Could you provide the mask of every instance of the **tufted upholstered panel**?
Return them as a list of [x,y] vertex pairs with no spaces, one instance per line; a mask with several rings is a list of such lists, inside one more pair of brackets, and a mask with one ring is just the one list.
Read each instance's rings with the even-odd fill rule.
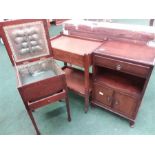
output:
[[48,48],[46,36],[42,21],[36,21],[38,22],[33,22],[29,23],[21,24],[10,26],[6,26],[5,25],[4,30],[10,46],[16,62],[24,61],[30,59],[39,57],[47,55],[49,55],[49,48]]

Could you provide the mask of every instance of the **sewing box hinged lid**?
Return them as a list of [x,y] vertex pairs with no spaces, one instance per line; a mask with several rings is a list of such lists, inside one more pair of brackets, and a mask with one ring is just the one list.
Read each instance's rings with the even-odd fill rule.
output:
[[50,45],[50,41],[48,31],[47,21],[44,19],[24,19],[22,20],[16,20],[5,22],[3,26],[4,34],[6,38],[5,42],[6,46],[10,59],[13,57],[13,60],[16,65],[25,63],[26,62],[31,62],[44,58],[52,57],[52,50]]

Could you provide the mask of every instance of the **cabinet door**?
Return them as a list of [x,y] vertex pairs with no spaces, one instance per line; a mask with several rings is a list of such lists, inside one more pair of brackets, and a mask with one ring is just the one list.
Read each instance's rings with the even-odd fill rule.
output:
[[111,106],[112,99],[113,91],[112,89],[102,84],[94,84],[94,94],[93,92],[94,96],[94,100],[98,101],[100,105],[105,105],[103,104],[110,106]]
[[138,100],[138,99],[135,98],[125,94],[119,92],[115,92],[113,106],[114,109],[123,114],[129,117],[132,117],[134,112],[135,111]]

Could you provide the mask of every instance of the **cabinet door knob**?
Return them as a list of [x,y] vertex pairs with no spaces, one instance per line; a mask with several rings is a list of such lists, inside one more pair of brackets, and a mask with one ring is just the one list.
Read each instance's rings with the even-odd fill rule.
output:
[[99,94],[103,96],[105,94],[103,92],[99,91]]
[[122,66],[121,65],[117,65],[116,68],[116,70],[121,70]]

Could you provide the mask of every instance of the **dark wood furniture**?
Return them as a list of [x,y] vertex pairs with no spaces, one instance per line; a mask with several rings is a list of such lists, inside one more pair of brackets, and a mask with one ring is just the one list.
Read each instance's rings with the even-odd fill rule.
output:
[[49,104],[60,100],[65,98],[67,111],[69,121],[71,120],[70,113],[69,102],[67,92],[67,88],[65,75],[63,71],[58,67],[54,61],[53,56],[52,50],[50,45],[50,41],[48,32],[48,28],[46,20],[42,20],[40,19],[36,20],[32,19],[26,20],[27,19],[23,20],[9,21],[3,24],[3,40],[9,55],[12,59],[15,66],[16,74],[17,74],[18,88],[19,92],[24,103],[26,109],[35,129],[37,134],[41,134],[40,133],[33,116],[32,111],[36,109],[40,108]]
[[149,47],[145,44],[135,44],[130,42],[126,42],[117,40],[109,40],[104,42],[102,46],[94,52],[93,57],[93,84],[92,101],[92,105],[96,105],[105,109],[121,116],[129,120],[131,126],[133,126],[144,94],[146,88],[152,71],[154,65],[155,55],[155,48]]
[[85,38],[92,38],[101,40],[105,40],[108,38],[123,40],[128,41],[135,43],[135,42],[140,43],[144,42],[145,43],[149,40],[154,39],[154,33],[155,31],[153,27],[140,25],[134,25],[117,23],[99,22],[83,21],[77,20],[79,21],[70,20],[64,23],[64,27],[65,33],[66,33],[70,35],[79,36]]
[[[67,36],[62,34],[52,39],[51,40],[51,44],[53,51],[53,55],[55,59],[65,62],[65,66],[63,68],[67,76],[67,84],[68,88],[81,95],[85,97],[85,112],[87,112],[88,111],[89,101],[90,94],[92,89],[91,74],[89,73],[89,69],[92,64],[92,52],[102,44],[102,42],[93,40],[85,39],[84,39],[77,37]],[[84,68],[84,71],[82,71],[74,67],[73,65],[80,66],[78,67]],[[71,64],[72,66],[67,65],[67,63]]]
[[68,20],[69,19],[54,19],[55,25],[57,25],[57,26],[62,24],[64,22]]
[[93,91],[92,100],[92,104],[94,104],[109,110],[122,116],[130,120],[131,125],[133,125],[148,81],[153,67],[155,55],[155,48],[148,47],[147,45],[151,45],[155,47],[154,37],[155,35],[155,29],[149,26],[133,25],[122,24],[114,23],[101,23],[103,24],[95,23],[81,22],[74,23],[74,21],[69,21],[64,24],[64,28],[68,33],[68,35],[77,36],[82,37],[87,39],[90,38],[101,40],[104,42],[102,46],[94,52],[93,61],[93,85],[92,89]]

